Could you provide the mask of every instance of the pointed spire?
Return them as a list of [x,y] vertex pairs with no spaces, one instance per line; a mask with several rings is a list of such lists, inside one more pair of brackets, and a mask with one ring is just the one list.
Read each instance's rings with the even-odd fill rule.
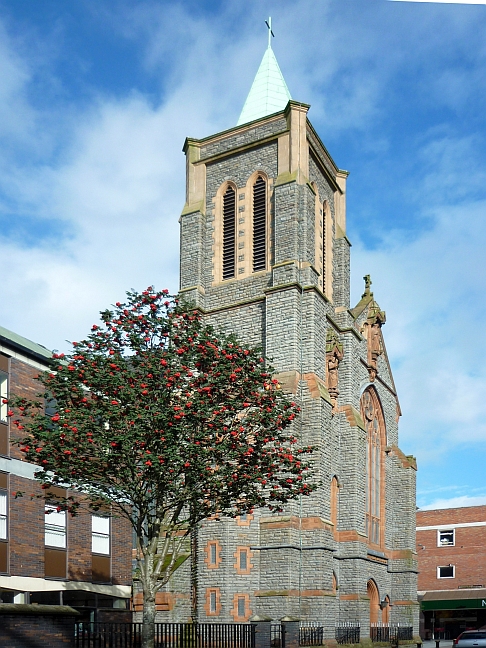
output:
[[268,46],[260,65],[250,90],[237,123],[239,125],[249,122],[284,109],[291,98],[290,93],[286,84],[271,46],[271,39],[274,35],[272,30],[271,19],[270,17],[266,23],[268,30]]

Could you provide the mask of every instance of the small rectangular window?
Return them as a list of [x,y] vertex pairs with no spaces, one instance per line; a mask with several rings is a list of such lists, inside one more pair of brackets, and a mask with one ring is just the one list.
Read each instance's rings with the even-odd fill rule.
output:
[[248,569],[248,559],[247,561],[248,556],[247,551],[246,549],[242,549],[241,551],[240,549],[240,558],[239,562],[240,570],[244,571]]
[[217,547],[215,543],[211,543],[210,546],[210,563],[211,565],[215,565],[217,561]]
[[6,491],[0,490],[0,540],[7,540],[8,526],[7,522],[8,508],[8,500]]
[[8,398],[8,373],[0,370],[0,421],[6,423],[8,419],[7,416],[8,409],[8,405],[9,404],[2,402]]
[[211,613],[215,613],[216,611],[216,593],[215,591],[211,591],[210,594],[210,611]]
[[46,546],[64,549],[66,548],[66,511],[58,511],[56,506],[47,504],[45,508],[45,544]]
[[243,597],[238,597],[237,602],[237,611],[238,617],[245,617],[246,611],[245,598]]
[[107,517],[92,515],[92,553],[106,555],[110,555],[110,519]]
[[455,576],[455,566],[453,565],[449,565],[445,566],[441,566],[437,567],[437,578],[441,579],[448,578],[454,578]]
[[438,530],[438,546],[455,546],[455,532],[453,528],[449,530]]

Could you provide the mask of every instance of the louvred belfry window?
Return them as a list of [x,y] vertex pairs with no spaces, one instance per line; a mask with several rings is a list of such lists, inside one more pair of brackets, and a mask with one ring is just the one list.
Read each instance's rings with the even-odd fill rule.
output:
[[267,189],[265,180],[259,175],[253,187],[253,272],[257,272],[266,268],[266,215]]
[[228,187],[223,197],[223,267],[222,276],[223,280],[235,277],[236,235],[236,192],[232,187]]

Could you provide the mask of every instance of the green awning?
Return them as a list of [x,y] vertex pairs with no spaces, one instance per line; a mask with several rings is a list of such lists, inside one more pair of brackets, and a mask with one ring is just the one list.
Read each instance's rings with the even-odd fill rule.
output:
[[468,590],[460,589],[462,590],[438,591],[429,591],[425,593],[420,603],[422,611],[441,610],[476,609],[486,609],[486,589],[474,589]]

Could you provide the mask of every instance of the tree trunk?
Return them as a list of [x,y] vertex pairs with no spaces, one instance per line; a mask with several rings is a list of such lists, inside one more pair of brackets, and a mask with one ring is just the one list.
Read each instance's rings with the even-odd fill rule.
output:
[[155,617],[156,613],[155,600],[155,593],[154,588],[149,586],[147,583],[143,583],[143,614],[142,637],[142,648],[154,648],[155,644]]
[[198,623],[198,548],[198,529],[197,524],[193,524],[190,534],[191,552],[191,617],[193,623]]

